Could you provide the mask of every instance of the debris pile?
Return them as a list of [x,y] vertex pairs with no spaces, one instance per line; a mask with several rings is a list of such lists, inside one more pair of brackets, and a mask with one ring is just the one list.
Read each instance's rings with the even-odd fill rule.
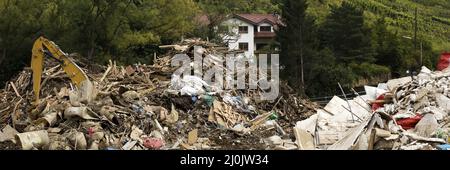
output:
[[[386,83],[380,84],[376,87],[365,86],[366,95],[357,97],[352,100],[345,100],[338,97],[334,97],[325,108],[317,110],[316,114],[305,120],[297,122],[295,129],[297,138],[303,148],[314,149],[341,150],[347,150],[351,149],[358,150],[448,150],[449,146],[450,122],[449,116],[450,110],[450,72],[445,70],[433,72],[424,66],[420,73],[416,76],[391,80]],[[308,147],[311,142],[314,147]]]
[[195,51],[194,46],[201,46],[202,56],[209,55],[213,56],[228,52],[228,49],[214,44],[196,39],[188,39],[179,44],[160,47],[170,49],[167,55],[156,58],[153,65],[137,64],[129,66],[120,66],[111,60],[107,66],[92,66],[76,61],[84,70],[93,82],[96,90],[95,100],[91,102],[82,101],[75,95],[77,90],[57,62],[46,62],[44,68],[40,103],[34,103],[34,95],[32,89],[32,71],[28,69],[23,70],[0,91],[0,149],[49,150],[111,150],[186,149],[190,150],[211,149],[285,149],[314,148],[313,144],[308,142],[296,143],[292,127],[297,121],[305,119],[313,114],[318,105],[298,97],[288,85],[282,84],[280,88],[282,96],[273,101],[260,101],[260,90],[240,90],[216,91],[200,79],[191,75],[176,79],[171,76],[177,68],[171,67],[171,59],[175,54],[185,53],[192,58]]

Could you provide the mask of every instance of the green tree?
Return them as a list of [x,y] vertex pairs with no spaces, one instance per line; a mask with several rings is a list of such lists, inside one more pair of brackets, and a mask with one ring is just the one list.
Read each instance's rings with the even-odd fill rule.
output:
[[[88,0],[72,1],[58,1],[54,10],[59,12],[52,17],[49,17],[50,26],[46,32],[53,33],[55,39],[59,39],[65,46],[81,53],[91,59],[103,60],[108,58],[98,58],[93,56],[100,55],[111,56],[112,59],[127,62],[134,62],[130,58],[148,57],[150,54],[144,52],[143,56],[135,56],[139,51],[150,44],[169,43],[180,39],[193,28],[193,19],[197,11],[195,3],[191,0],[130,0],[126,1],[118,0],[100,0],[92,1]],[[52,23],[53,20],[60,21],[66,21],[65,25],[61,30],[55,30],[60,23]],[[62,36],[58,32],[66,32]]]
[[38,32],[43,28],[42,19],[46,11],[48,2],[47,0],[39,1],[4,0],[0,0],[0,68],[0,85],[14,75],[16,71],[29,64],[30,59],[31,45],[35,38],[39,37]]
[[345,0],[340,6],[335,5],[331,6],[331,14],[330,14],[322,27],[321,36],[321,40],[324,46],[329,47],[332,49],[339,62],[347,63],[351,61],[362,63],[365,62],[373,62],[374,60],[371,42],[370,30],[365,26],[364,19],[364,11],[358,8]]
[[306,92],[307,96],[312,97],[317,97],[328,96],[341,93],[339,88],[337,85],[338,81],[346,89],[350,88],[356,76],[350,68],[344,64],[339,64],[336,60],[336,58],[331,50],[327,48],[321,50],[314,56],[313,61],[309,65],[312,67],[306,73],[307,77],[306,86]]
[[375,22],[373,30],[373,38],[374,46],[376,54],[375,59],[376,57],[376,64],[386,66],[390,68],[394,76],[400,74],[402,66],[402,57],[403,55],[401,49],[401,43],[397,35],[393,33],[388,30],[386,22],[384,18],[380,18]]
[[374,23],[372,39],[376,53],[376,64],[386,66],[390,68],[392,76],[397,77],[404,76],[407,69],[408,70],[413,69],[418,72],[421,66],[425,66],[433,70],[437,62],[438,55],[433,51],[431,43],[423,39],[419,39],[418,44],[416,48],[415,47],[414,41],[406,36],[401,36],[397,33],[389,30],[386,28],[388,27],[384,18],[380,18]]
[[248,5],[247,10],[246,8],[245,12],[250,13],[277,13],[281,12],[279,7],[278,5],[280,0],[254,0],[250,1],[247,1]]
[[0,64],[1,68],[0,81],[8,80],[16,71],[29,64],[32,45],[36,38],[43,35],[57,43],[65,51],[70,53],[75,52],[87,57],[88,61],[106,62],[110,58],[126,64],[138,62],[149,63],[153,57],[153,52],[159,52],[158,45],[172,43],[179,40],[185,35],[189,34],[194,27],[193,19],[198,12],[197,4],[192,0],[79,0],[75,1],[71,0],[0,0],[0,38]]
[[314,33],[316,30],[313,18],[307,15],[306,11],[308,7],[306,0],[284,0],[281,5],[283,21],[285,25],[281,25],[277,35],[278,42],[280,43],[281,49],[281,64],[285,67],[284,76],[291,84],[298,88],[301,94],[305,94],[305,72],[308,72],[308,67],[312,62],[315,51],[315,42],[316,38]]

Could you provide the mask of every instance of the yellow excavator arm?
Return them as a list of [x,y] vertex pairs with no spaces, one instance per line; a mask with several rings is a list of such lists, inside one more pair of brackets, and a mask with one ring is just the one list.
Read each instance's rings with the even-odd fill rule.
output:
[[90,82],[88,77],[82,69],[78,66],[77,66],[75,62],[70,59],[67,54],[62,51],[55,43],[43,37],[39,37],[35,42],[32,51],[32,57],[31,66],[33,73],[33,90],[35,94],[36,99],[36,103],[39,103],[40,95],[41,83],[43,68],[43,61],[45,57],[50,57],[58,60],[61,64],[65,72],[69,77],[74,84],[79,88],[85,88],[82,86],[90,86],[92,89],[92,83]]

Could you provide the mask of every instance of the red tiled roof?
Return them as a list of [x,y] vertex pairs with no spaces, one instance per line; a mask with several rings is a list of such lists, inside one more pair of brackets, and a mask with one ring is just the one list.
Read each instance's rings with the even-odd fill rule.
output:
[[[258,25],[265,22],[274,25],[276,29],[277,27],[277,25],[281,25],[282,23],[278,15],[270,14],[234,14],[233,16],[236,18],[240,19],[254,25]],[[204,25],[209,25],[211,21],[209,19],[207,15],[203,14],[199,15],[194,18],[197,24]]]
[[235,14],[235,17],[239,18],[248,22],[252,24],[257,25],[261,23],[266,22],[270,23],[274,25],[281,23],[281,22],[277,15],[271,14]]
[[276,34],[273,32],[256,32],[255,34],[255,38],[272,38],[276,37]]

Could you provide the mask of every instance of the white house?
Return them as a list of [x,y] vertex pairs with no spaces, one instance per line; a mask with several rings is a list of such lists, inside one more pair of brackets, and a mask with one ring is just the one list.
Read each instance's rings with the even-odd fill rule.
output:
[[227,43],[230,50],[243,50],[247,56],[250,56],[259,53],[265,53],[261,51],[271,44],[274,40],[276,36],[275,31],[278,27],[281,22],[278,15],[270,14],[236,14],[221,24],[229,27],[230,31],[229,35],[223,35],[223,38],[226,44]]

